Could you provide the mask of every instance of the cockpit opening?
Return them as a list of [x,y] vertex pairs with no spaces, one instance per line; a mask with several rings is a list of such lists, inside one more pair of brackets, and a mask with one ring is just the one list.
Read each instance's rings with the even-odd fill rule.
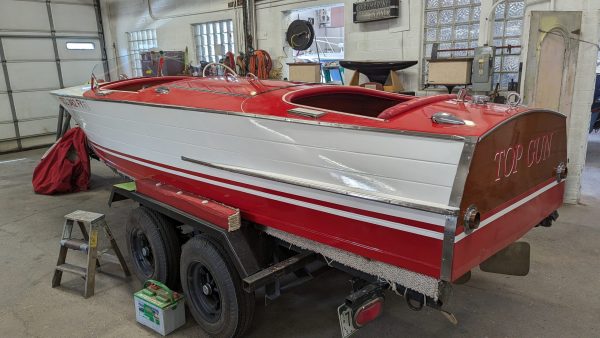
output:
[[404,102],[409,101],[415,97],[389,93],[362,88],[340,87],[332,87],[325,91],[322,87],[315,91],[309,89],[296,92],[291,95],[288,99],[291,103],[309,107],[334,111],[363,116],[376,118],[387,109]]

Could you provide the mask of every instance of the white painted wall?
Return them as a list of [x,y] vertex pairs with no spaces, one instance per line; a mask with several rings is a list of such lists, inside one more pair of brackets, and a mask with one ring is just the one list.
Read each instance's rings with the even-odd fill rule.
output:
[[[284,21],[284,12],[295,9],[342,3],[345,5],[346,26],[345,32],[346,44],[346,57],[350,59],[389,60],[418,60],[421,52],[421,35],[422,1],[414,0],[401,0],[401,15],[399,19],[360,24],[352,24],[352,0],[305,0],[301,1],[285,0],[257,1],[257,48],[267,50],[275,60],[286,55],[283,52],[285,33],[287,26]],[[151,0],[154,16],[159,18],[172,17],[154,21],[148,13],[147,0],[102,0],[102,7],[105,24],[109,33],[107,39],[109,57],[128,55],[127,32],[152,28],[157,30],[158,44],[160,49],[168,50],[172,49],[181,50],[187,46],[190,51],[190,60],[196,60],[190,24],[227,19],[233,19],[236,32],[241,25],[241,10],[238,10],[240,22],[236,23],[236,11],[227,9],[227,0]],[[415,66],[401,74],[407,88],[418,88],[419,67]],[[128,61],[124,59],[121,66],[128,67]],[[240,45],[241,40],[239,36],[236,42]],[[350,77],[352,72],[348,72],[345,76]]]
[[[267,50],[274,59],[279,58],[281,63],[285,63],[283,51],[285,34],[288,24],[284,19],[284,11],[307,7],[314,7],[322,5],[343,3],[345,7],[345,58],[352,60],[418,60],[420,55],[420,37],[417,31],[421,30],[420,19],[422,17],[421,0],[401,1],[400,18],[391,20],[359,24],[352,23],[352,0],[336,0],[294,1],[285,0],[273,3],[269,2],[257,2],[257,18],[258,26],[257,30],[258,48]],[[418,88],[419,66],[415,66],[401,74],[407,88]],[[347,83],[352,75],[352,71],[346,71]],[[411,19],[414,15],[418,15],[419,20]]]
[[[127,32],[148,29],[157,29],[158,47],[164,50],[184,50],[187,45],[190,52],[190,60],[196,60],[191,24],[229,19],[234,20],[234,28],[236,32],[240,31],[236,18],[236,11],[227,8],[227,1],[219,0],[151,0],[153,15],[159,20],[154,20],[150,15],[148,9],[148,0],[101,0],[104,25],[107,26],[107,37],[106,42],[109,58],[122,57],[120,65],[127,71],[129,67],[129,60],[125,56],[129,54]],[[235,45],[240,46],[239,36]],[[241,19],[241,10],[238,11]]]
[[[424,0],[401,0],[401,17],[397,19],[361,24],[352,24],[352,3],[356,0],[265,0],[257,2],[257,48],[267,50],[275,60],[285,63],[283,50],[285,32],[287,25],[284,21],[284,12],[294,9],[344,3],[346,20],[345,35],[345,50],[347,59],[362,60],[421,60],[422,48]],[[236,11],[226,9],[227,0],[151,0],[155,15],[161,18],[173,16],[155,21],[148,15],[147,0],[102,0],[103,12],[107,26],[109,55],[124,55],[128,53],[126,32],[150,28],[157,29],[158,44],[161,49],[183,50],[187,46],[190,51],[190,60],[195,60],[191,28],[191,24],[233,18],[236,31],[240,32],[240,21],[236,19]],[[569,142],[570,176],[567,186],[566,201],[575,203],[579,198],[581,172],[585,161],[590,110],[598,50],[595,46],[581,42],[579,51],[574,100],[569,127]],[[596,43],[600,40],[600,0],[528,0],[524,31],[522,58],[527,54],[527,38],[529,16],[532,10],[551,10],[551,1],[558,11],[583,11],[581,39]],[[402,72],[401,77],[407,90],[413,90],[422,95],[436,92],[420,90],[420,67],[416,66]],[[484,28],[494,0],[481,0],[482,6],[480,44],[487,40]],[[346,79],[350,77],[352,72],[347,70]],[[115,49],[110,47],[114,41]],[[240,37],[236,43],[240,46]]]

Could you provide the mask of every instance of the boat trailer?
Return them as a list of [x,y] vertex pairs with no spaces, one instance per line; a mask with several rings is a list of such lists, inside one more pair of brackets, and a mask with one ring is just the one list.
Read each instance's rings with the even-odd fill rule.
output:
[[[418,311],[427,306],[440,311],[452,322],[456,324],[456,318],[451,314],[442,310],[442,306],[449,296],[451,289],[450,284],[440,280],[440,296],[435,299],[407,287],[364,272],[332,260],[319,253],[304,249],[281,239],[269,235],[264,226],[243,220],[241,225],[235,229],[229,229],[221,224],[215,224],[215,213],[211,214],[212,222],[182,210],[150,196],[155,194],[142,193],[135,188],[147,183],[137,181],[113,185],[108,202],[109,206],[118,201],[131,200],[159,215],[173,221],[182,235],[188,240],[192,238],[205,236],[222,249],[224,258],[232,264],[239,277],[238,290],[253,296],[255,291],[265,288],[265,301],[272,301],[278,298],[284,291],[315,278],[320,273],[329,268],[338,269],[352,276],[351,283],[351,292],[338,308],[338,314],[342,336],[347,337],[382,314],[386,290],[391,290],[396,294],[405,298],[409,308]],[[201,198],[196,198],[200,204],[207,205],[208,201]],[[160,189],[168,191],[168,186],[155,185]],[[184,193],[179,191],[174,193],[181,197]],[[184,261],[185,249],[180,258]]]

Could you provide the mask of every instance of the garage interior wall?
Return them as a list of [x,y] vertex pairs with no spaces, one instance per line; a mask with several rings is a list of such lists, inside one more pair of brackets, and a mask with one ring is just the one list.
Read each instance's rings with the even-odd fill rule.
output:
[[[347,60],[423,60],[423,22],[425,1],[413,0],[401,0],[400,18],[377,22],[358,24],[352,23],[352,0],[307,0],[301,1],[279,0],[256,1],[257,38],[257,48],[264,49],[270,53],[274,59],[284,58],[283,50],[286,25],[284,21],[284,12],[295,9],[343,3],[346,21],[345,30],[345,51]],[[182,50],[187,46],[190,51],[190,60],[195,60],[191,28],[192,24],[219,20],[232,19],[238,36],[235,44],[240,45],[239,12],[227,8],[227,2],[222,0],[199,1],[189,0],[176,1],[170,0],[150,0],[157,21],[148,14],[148,0],[101,0],[105,17],[109,52],[113,55],[127,55],[127,32],[151,28],[157,30],[158,47],[165,50]],[[521,59],[527,54],[527,48],[537,48],[537,46],[527,46],[530,19],[532,11],[582,11],[581,34],[576,37],[589,43],[580,43],[575,81],[575,93],[571,107],[569,126],[569,175],[565,200],[570,203],[576,203],[580,196],[581,175],[585,161],[587,142],[587,131],[590,120],[590,108],[593,97],[595,61],[598,54],[597,44],[600,39],[600,1],[596,0],[527,0],[522,40],[523,48]],[[420,95],[435,94],[433,90],[421,91],[421,67],[412,67],[402,72],[401,77],[406,89],[415,91]],[[481,0],[481,12],[480,27],[486,27],[494,0]],[[486,34],[479,34],[480,46],[487,40]],[[352,76],[352,71],[346,71],[347,79]],[[122,65],[127,68],[128,61]]]
[[[103,60],[102,30],[97,19],[97,11],[100,5],[94,0],[72,0],[50,1],[18,0],[3,0],[0,15],[0,56],[2,63],[0,74],[0,153],[37,147],[50,144],[55,140],[59,107],[55,99],[48,93],[52,90],[82,84],[89,80],[91,69]],[[92,43],[95,49],[67,49],[67,42],[77,42]]]

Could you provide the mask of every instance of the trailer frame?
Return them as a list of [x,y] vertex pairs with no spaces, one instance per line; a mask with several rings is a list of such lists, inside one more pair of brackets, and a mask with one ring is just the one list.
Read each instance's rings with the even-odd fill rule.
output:
[[[183,225],[191,227],[190,233],[193,237],[201,234],[207,235],[220,244],[241,278],[240,292],[252,293],[257,290],[265,287],[265,300],[273,300],[281,296],[281,291],[314,278],[306,267],[316,262],[322,262],[321,267],[335,269],[351,275],[351,292],[342,305],[356,311],[361,307],[364,301],[368,301],[382,296],[384,290],[388,289],[405,299],[409,308],[416,311],[420,310],[426,306],[443,312],[442,307],[450,295],[451,288],[449,283],[441,282],[440,288],[444,290],[438,299],[433,299],[399,284],[382,280],[378,277],[327,259],[318,253],[300,248],[281,239],[272,237],[265,233],[262,225],[247,222],[243,222],[243,226],[236,230],[230,231],[172,206],[136,191],[135,181],[113,185],[108,202],[109,208],[115,202],[130,200],[173,220]],[[271,255],[278,248],[284,248],[290,252],[280,261],[265,261],[261,250],[267,250]],[[286,285],[281,285],[281,279],[292,273],[296,273],[297,280]],[[270,245],[256,240],[259,234],[265,234],[271,242],[272,248],[260,247]],[[357,294],[362,294],[367,290],[368,298],[361,297],[357,298]],[[297,275],[303,275],[309,278],[302,278]]]

